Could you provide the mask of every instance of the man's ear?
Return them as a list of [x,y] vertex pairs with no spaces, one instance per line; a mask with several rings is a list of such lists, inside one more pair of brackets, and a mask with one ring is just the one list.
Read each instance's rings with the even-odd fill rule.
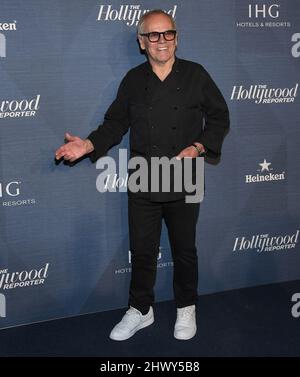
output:
[[143,39],[140,35],[138,35],[138,39],[140,46],[141,49],[144,50],[145,50],[145,45]]
[[176,34],[175,41],[175,45],[177,48],[178,42],[178,34]]

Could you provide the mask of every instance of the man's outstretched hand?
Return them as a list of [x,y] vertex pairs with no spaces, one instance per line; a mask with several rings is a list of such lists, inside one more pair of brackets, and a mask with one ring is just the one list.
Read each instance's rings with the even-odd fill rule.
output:
[[66,143],[60,147],[56,150],[55,155],[56,160],[61,160],[59,159],[63,158],[68,161],[73,162],[83,156],[93,151],[94,150],[94,146],[93,145],[89,139],[84,140],[76,136],[74,136],[66,132],[65,137]]

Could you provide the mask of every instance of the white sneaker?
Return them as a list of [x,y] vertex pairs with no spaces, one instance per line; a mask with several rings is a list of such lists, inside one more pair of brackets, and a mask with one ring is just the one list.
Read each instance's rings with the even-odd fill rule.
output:
[[174,337],[177,339],[182,340],[186,340],[190,339],[195,336],[197,330],[196,321],[196,309],[195,305],[190,305],[192,306],[188,306],[181,308],[177,308],[177,317],[174,329]]
[[120,341],[125,340],[133,336],[137,331],[150,325],[154,322],[153,308],[151,307],[146,315],[142,315],[140,311],[135,308],[130,306],[130,307],[126,312],[122,319],[112,330],[109,337],[113,340]]

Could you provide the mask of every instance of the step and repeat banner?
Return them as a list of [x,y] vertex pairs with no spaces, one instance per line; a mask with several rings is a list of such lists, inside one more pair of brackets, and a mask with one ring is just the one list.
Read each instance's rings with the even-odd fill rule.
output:
[[[218,164],[205,163],[205,197],[201,207],[197,231],[199,262],[199,295],[246,287],[300,279],[300,199],[299,150],[300,88],[300,2],[292,0],[221,0],[147,1],[129,2],[110,0],[0,0],[0,328],[124,307],[127,303],[131,263],[128,241],[126,173],[128,135],[107,153],[117,161],[116,170],[107,175],[105,192],[97,192],[96,179],[105,169],[99,169],[86,158],[75,164],[55,163],[54,152],[64,141],[65,131],[84,138],[102,122],[104,113],[114,98],[121,79],[129,69],[143,62],[136,38],[136,23],[145,11],[161,7],[176,19],[179,37],[177,56],[200,63],[207,69],[223,93],[230,110],[231,130],[225,139],[222,157]],[[164,225],[157,268],[156,301],[173,300],[172,279],[172,260],[166,230]]]

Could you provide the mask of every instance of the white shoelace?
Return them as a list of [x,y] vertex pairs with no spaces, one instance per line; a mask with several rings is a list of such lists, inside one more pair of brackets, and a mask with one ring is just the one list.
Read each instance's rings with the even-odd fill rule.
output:
[[193,306],[191,307],[185,307],[181,309],[178,312],[180,320],[181,319],[185,320],[189,320],[192,315],[193,315],[194,311],[194,307]]
[[124,322],[130,324],[130,323],[135,324],[136,324],[137,319],[140,317],[140,312],[136,309],[131,307],[127,310],[123,319]]

